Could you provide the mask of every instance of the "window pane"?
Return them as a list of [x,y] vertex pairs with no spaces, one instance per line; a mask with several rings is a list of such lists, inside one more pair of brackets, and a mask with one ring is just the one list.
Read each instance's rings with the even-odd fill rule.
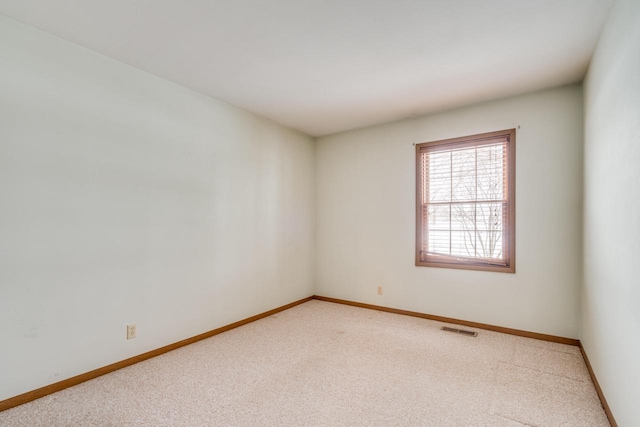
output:
[[445,152],[443,153],[430,153],[428,167],[429,202],[445,202],[451,200],[451,156],[450,152]]
[[476,226],[478,231],[494,231],[498,230],[502,232],[506,206],[506,203],[478,203],[476,206]]
[[502,249],[503,227],[506,204],[500,203],[479,203],[476,205],[477,231],[477,257],[497,259],[503,258]]
[[448,255],[450,251],[450,235],[449,231],[429,231],[428,251],[432,253],[443,254]]
[[493,231],[478,231],[477,233],[476,256],[481,258],[494,259],[503,259],[502,248],[502,239],[503,235],[502,230],[495,230]]
[[500,144],[481,147],[477,149],[478,162],[477,183],[477,200],[502,200],[505,198],[504,193],[503,170],[504,172],[504,157],[503,146]]
[[476,148],[457,150],[452,152],[452,158],[451,162],[452,166],[452,201],[468,201],[475,200],[476,194]]
[[453,231],[451,233],[451,255],[456,256],[468,258],[474,258],[476,253],[475,246],[475,232],[472,228],[471,230],[467,230]]
[[449,205],[430,205],[428,209],[429,215],[428,223],[429,225],[429,230],[435,230],[448,231],[450,226],[450,209]]
[[473,232],[475,231],[475,204],[454,204],[451,208],[451,229],[454,230],[465,231],[469,230]]

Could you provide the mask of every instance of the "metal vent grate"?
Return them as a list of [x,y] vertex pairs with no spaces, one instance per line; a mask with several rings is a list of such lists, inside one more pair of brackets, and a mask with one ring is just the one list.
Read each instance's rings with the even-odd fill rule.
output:
[[465,335],[474,337],[477,336],[477,332],[467,330],[459,329],[445,326],[441,326],[441,330],[449,332],[459,333]]

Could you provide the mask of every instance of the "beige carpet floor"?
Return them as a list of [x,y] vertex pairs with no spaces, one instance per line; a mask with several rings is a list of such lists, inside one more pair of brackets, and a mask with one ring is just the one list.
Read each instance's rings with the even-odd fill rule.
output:
[[272,316],[12,409],[0,413],[0,426],[317,426],[609,426],[578,348],[481,330],[476,338],[440,331],[443,323],[314,300]]

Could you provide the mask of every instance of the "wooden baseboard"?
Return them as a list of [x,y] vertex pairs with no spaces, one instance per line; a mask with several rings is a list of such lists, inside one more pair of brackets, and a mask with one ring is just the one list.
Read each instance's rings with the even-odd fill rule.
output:
[[579,340],[575,339],[556,336],[503,327],[463,320],[416,312],[357,302],[315,295],[313,299],[364,308],[421,318],[482,329],[514,335],[559,343],[577,346],[579,345]]
[[230,330],[266,317],[293,307],[311,300],[313,296],[305,298],[268,311],[198,335],[118,362],[111,364],[107,366],[63,380],[23,394],[0,401],[0,412],[45,396],[67,388],[112,372],[196,342]]
[[580,343],[579,346],[581,353],[583,357],[592,381],[594,385],[599,398],[601,402],[603,408],[611,426],[612,427],[617,427],[617,423],[610,409],[605,397],[599,384],[596,377],[582,343]]

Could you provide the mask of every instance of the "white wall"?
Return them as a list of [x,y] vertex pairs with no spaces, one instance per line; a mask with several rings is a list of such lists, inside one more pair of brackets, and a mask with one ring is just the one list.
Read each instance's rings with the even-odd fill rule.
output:
[[[578,338],[579,281],[581,276],[582,140],[582,87],[573,85],[414,119],[319,138],[316,143],[316,294],[572,338]],[[513,274],[420,267],[414,266],[415,226],[415,143],[518,127],[516,149],[516,265],[517,273]],[[375,295],[378,284],[384,287],[384,296]]]
[[[148,351],[311,295],[313,290],[314,147],[311,138],[0,16],[0,400]],[[138,339],[125,341],[127,323],[137,323]]]
[[616,421],[622,426],[640,425],[640,287],[640,3],[636,0],[616,0],[600,39],[585,82],[585,168],[584,251],[584,286],[582,292],[581,340]]

